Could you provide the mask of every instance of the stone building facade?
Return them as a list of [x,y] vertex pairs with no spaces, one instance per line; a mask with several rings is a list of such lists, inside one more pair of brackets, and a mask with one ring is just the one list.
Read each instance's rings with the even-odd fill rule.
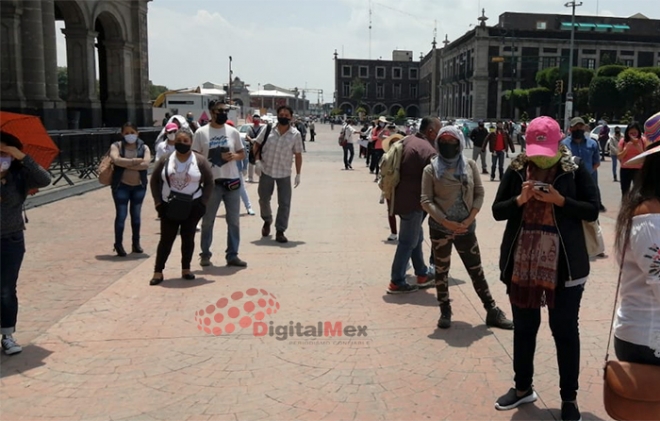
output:
[[[118,126],[129,120],[139,125],[152,125],[152,114],[149,93],[147,11],[148,0],[1,0],[0,4],[1,22],[1,70],[0,109],[40,116],[48,129],[80,128],[109,126]],[[55,24],[56,20],[63,20],[66,28],[62,30],[66,38],[68,82],[68,98],[60,98],[58,89],[57,58]],[[94,63],[98,50],[99,68]],[[96,88],[97,73],[99,84],[98,93]]]
[[[420,63],[412,60],[412,52],[406,52],[394,51],[392,60],[339,59],[335,52],[335,106],[348,115],[354,115],[359,105],[364,108],[367,115],[396,115],[399,109],[404,109],[407,116],[416,117],[420,116],[419,101],[419,75]],[[360,103],[351,97],[351,85],[357,79],[361,80],[365,87],[365,93]]]
[[[507,12],[499,16],[499,22],[490,28],[484,24],[476,27],[439,50],[440,60],[438,81],[439,116],[449,118],[463,117],[477,119],[519,118],[517,110],[511,115],[511,110],[502,99],[505,92],[511,89],[528,89],[536,86],[535,76],[538,71],[550,67],[560,67],[567,68],[570,51],[571,15],[516,13]],[[660,20],[651,20],[639,14],[626,18],[583,16],[576,16],[574,53],[573,66],[597,69],[603,61],[619,61],[631,67],[643,67],[660,66]],[[422,72],[421,78],[427,77],[427,72]],[[488,18],[481,17],[482,24]]]

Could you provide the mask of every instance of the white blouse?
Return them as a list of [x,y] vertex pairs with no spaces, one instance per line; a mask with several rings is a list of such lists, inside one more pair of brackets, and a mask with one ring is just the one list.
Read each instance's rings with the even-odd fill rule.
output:
[[616,337],[625,341],[635,344],[649,347],[655,350],[656,355],[660,356],[660,214],[646,214],[633,217],[630,241],[625,253],[625,258],[623,263],[620,293],[620,302],[614,327]]
[[[195,154],[191,153],[187,161],[181,163],[176,157],[176,153],[173,153],[164,167],[161,176],[163,181],[162,196],[163,200],[167,201],[171,191],[189,195],[193,195],[193,200],[202,196],[202,189],[199,188],[202,180],[202,175],[197,162]],[[169,186],[166,178],[166,170],[169,177]]]

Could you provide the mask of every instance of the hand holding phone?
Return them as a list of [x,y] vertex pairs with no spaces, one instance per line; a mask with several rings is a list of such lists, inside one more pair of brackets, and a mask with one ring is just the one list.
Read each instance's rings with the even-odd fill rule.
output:
[[547,183],[540,182],[534,182],[533,189],[537,191],[541,191],[546,193],[550,193],[549,186]]

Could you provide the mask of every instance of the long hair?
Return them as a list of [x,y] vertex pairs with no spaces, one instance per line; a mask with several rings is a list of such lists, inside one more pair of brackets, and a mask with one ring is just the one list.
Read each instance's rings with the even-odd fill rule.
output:
[[[623,199],[616,224],[616,228],[615,249],[620,257],[622,255],[631,233],[633,216],[637,208],[646,201],[653,200],[660,200],[660,153],[656,153],[646,157],[642,168],[637,175],[632,190]],[[646,150],[660,146],[660,140],[648,146]]]
[[631,130],[636,129],[638,134],[638,137],[641,138],[644,132],[641,126],[638,122],[631,122],[626,128],[624,134],[624,142],[629,142],[632,140],[629,134]]
[[[0,143],[11,147],[15,147],[19,150],[23,151],[23,146],[19,139],[13,135],[9,133],[2,131],[0,134]],[[22,167],[22,163],[14,158],[11,163],[9,170],[13,172],[18,170]]]

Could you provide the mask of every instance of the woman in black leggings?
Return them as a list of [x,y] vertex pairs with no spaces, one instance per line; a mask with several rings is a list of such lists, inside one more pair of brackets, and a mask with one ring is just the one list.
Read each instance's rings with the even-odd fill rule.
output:
[[619,142],[619,152],[617,156],[621,162],[620,177],[620,181],[622,196],[626,196],[630,189],[631,185],[642,167],[639,163],[628,164],[629,161],[644,151],[646,143],[642,136],[642,131],[639,123],[633,122],[627,126],[624,134],[624,138]]

